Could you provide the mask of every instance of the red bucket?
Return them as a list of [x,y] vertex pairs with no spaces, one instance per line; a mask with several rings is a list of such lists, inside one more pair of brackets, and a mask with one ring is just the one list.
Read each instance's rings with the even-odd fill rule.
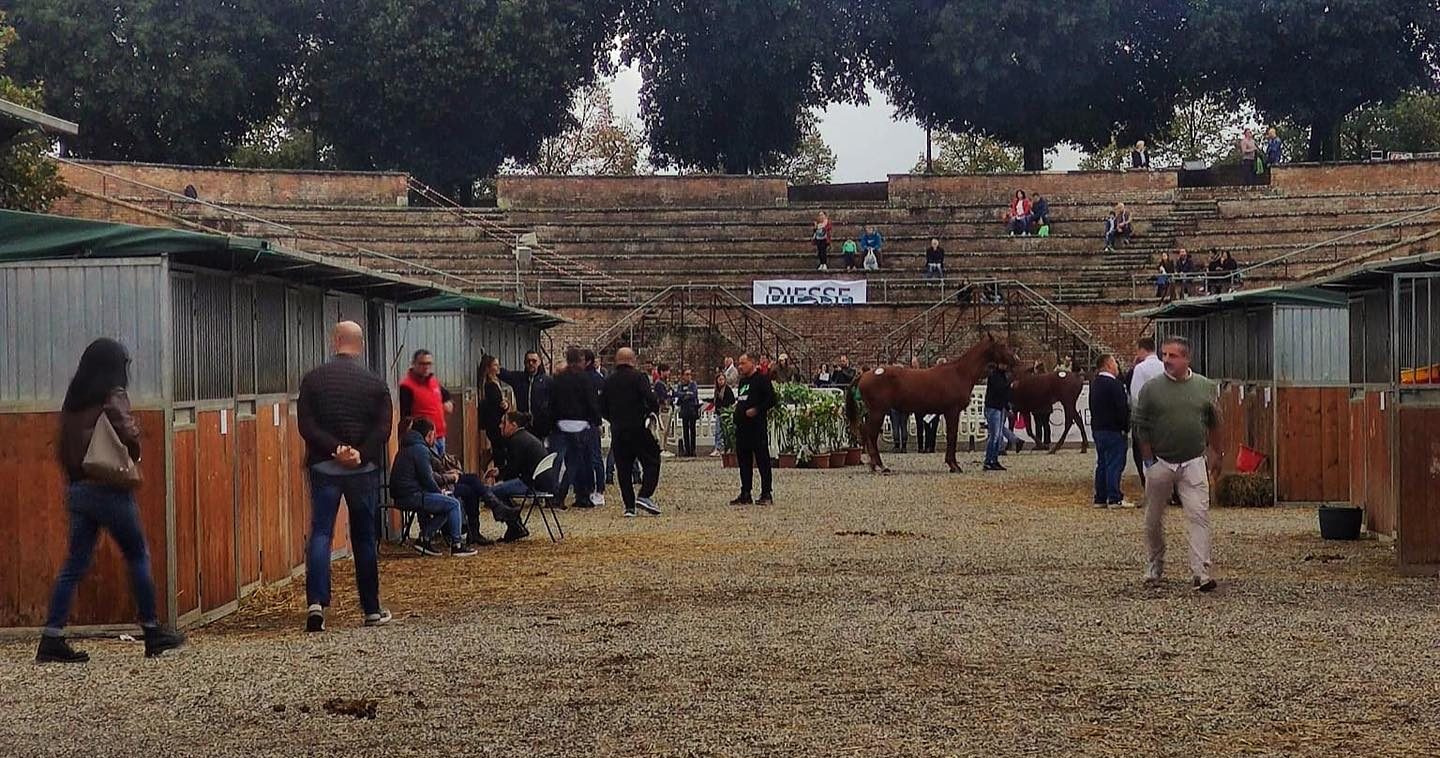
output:
[[1236,461],[1236,468],[1239,473],[1246,474],[1254,473],[1263,466],[1266,460],[1265,455],[1247,446],[1242,444],[1239,449],[1238,455]]

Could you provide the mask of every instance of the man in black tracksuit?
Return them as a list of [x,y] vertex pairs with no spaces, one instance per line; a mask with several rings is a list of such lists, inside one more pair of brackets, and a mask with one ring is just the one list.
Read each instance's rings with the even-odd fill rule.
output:
[[[648,377],[635,368],[636,353],[626,346],[616,351],[615,368],[605,380],[601,401],[602,416],[610,422],[612,437],[611,449],[615,459],[615,471],[624,504],[624,516],[635,517],[637,506],[654,515],[660,515],[660,510],[652,498],[658,483],[661,458],[659,444],[646,426],[647,417],[659,411],[660,404]],[[642,481],[638,498],[633,490],[633,465],[638,459],[642,470]]]
[[[731,501],[731,505],[773,505],[771,466],[768,438],[768,412],[776,403],[773,387],[769,379],[758,370],[754,358],[747,354],[742,354],[739,359],[740,384],[736,392],[736,402],[733,410],[735,423],[735,444],[741,480],[741,491],[738,497]],[[761,492],[758,500],[752,501],[753,465],[758,465],[761,479]]]

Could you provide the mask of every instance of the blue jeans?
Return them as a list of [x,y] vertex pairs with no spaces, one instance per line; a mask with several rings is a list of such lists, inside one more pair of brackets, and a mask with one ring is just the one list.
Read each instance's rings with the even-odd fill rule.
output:
[[68,554],[55,583],[43,633],[49,636],[60,636],[72,608],[76,588],[90,568],[101,528],[109,532],[121,550],[128,568],[132,592],[141,624],[145,626],[157,625],[156,592],[150,568],[149,555],[137,504],[131,491],[87,483],[71,483],[67,490],[67,509],[69,521]]
[[443,437],[437,437],[434,447],[435,451],[441,456],[446,455],[446,439]]
[[557,459],[564,462],[564,471],[555,494],[562,503],[568,495],[573,482],[577,501],[587,501],[594,487],[589,443],[591,430],[569,433],[557,430],[551,437],[551,451],[557,454]]
[[421,540],[428,543],[441,526],[445,526],[445,535],[451,544],[461,541],[461,502],[456,498],[440,493],[423,493],[419,505],[419,517],[421,532]]
[[1121,432],[1094,430],[1094,439],[1097,456],[1095,478],[1094,503],[1115,504],[1122,502],[1123,496],[1120,487],[1121,476],[1125,467],[1127,447],[1125,434]]
[[594,491],[603,495],[605,487],[606,458],[602,448],[600,427],[592,427],[590,431],[590,460],[592,471],[592,482]]
[[985,419],[987,427],[987,439],[985,461],[987,465],[999,464],[999,454],[1005,443],[1008,430],[1005,425],[1006,410],[986,407],[985,412]]
[[311,524],[306,556],[306,587],[307,603],[329,607],[331,598],[331,582],[330,567],[334,528],[340,501],[343,494],[347,507],[357,587],[363,611],[366,615],[380,612],[377,531],[381,471],[341,476],[326,475],[312,469],[308,471],[312,503]]

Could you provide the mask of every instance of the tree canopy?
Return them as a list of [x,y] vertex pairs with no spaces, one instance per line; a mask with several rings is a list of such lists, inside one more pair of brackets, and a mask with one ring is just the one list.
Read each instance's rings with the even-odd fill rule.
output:
[[[50,141],[39,133],[23,133],[10,140],[0,142],[0,208],[37,212],[45,210],[53,200],[63,194],[64,188],[58,177],[58,171],[54,163],[46,159]],[[38,109],[43,107],[41,93],[38,87],[21,87],[6,74],[6,55],[16,39],[15,30],[9,25],[4,13],[0,11],[0,98],[28,107]]]
[[[987,136],[971,132],[956,133],[941,131],[932,136],[933,173],[947,175],[981,173],[1005,173],[1022,171],[1023,159],[1020,150]],[[911,172],[918,174],[926,173],[931,167],[927,166],[926,156],[921,154]]]

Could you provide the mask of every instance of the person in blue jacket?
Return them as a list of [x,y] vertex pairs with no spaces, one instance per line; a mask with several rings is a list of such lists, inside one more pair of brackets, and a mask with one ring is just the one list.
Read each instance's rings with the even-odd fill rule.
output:
[[884,242],[883,237],[873,225],[866,225],[864,234],[860,240],[860,247],[862,255],[862,264],[865,270],[879,270],[879,258]]
[[392,465],[390,485],[392,495],[397,505],[420,512],[421,534],[414,544],[416,550],[425,555],[441,555],[432,543],[436,533],[443,525],[453,557],[476,555],[476,549],[466,545],[462,535],[462,507],[460,501],[444,493],[436,482],[431,459],[431,448],[435,439],[435,427],[428,419],[418,418],[412,421],[409,431],[404,434]]

